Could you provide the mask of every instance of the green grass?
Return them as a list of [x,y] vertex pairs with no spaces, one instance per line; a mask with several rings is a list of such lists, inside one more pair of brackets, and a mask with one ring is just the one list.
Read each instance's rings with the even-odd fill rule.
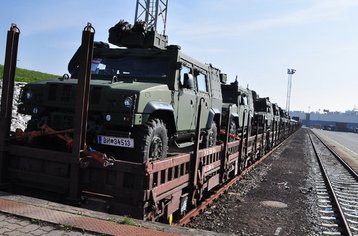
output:
[[128,216],[124,216],[123,219],[118,223],[123,224],[136,226],[136,224],[133,219]]
[[[29,70],[25,69],[17,68],[16,70],[15,77],[15,81],[20,82],[31,82],[40,80],[51,79],[60,77],[61,76],[50,74],[44,73],[36,71]],[[4,79],[3,78],[3,74],[4,66],[2,65],[0,65],[0,80]]]

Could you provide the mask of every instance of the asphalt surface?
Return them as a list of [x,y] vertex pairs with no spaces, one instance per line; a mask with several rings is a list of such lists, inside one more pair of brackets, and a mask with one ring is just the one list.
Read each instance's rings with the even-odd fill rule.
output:
[[314,129],[315,132],[319,134],[327,137],[349,150],[354,153],[358,156],[358,134],[356,133],[339,132]]

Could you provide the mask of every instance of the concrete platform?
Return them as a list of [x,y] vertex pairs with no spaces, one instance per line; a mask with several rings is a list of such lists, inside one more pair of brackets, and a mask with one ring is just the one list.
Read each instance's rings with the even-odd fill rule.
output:
[[175,227],[154,222],[141,221],[104,213],[56,203],[40,199],[19,195],[12,194],[5,192],[0,192],[0,235],[93,235],[147,235],[145,236],[156,235],[162,236],[171,235],[225,235],[203,230],[197,230],[181,227]]

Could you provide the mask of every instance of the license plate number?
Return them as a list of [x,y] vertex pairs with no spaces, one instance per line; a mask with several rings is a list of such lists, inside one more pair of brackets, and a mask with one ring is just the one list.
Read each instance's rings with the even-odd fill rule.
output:
[[98,143],[104,145],[116,146],[121,147],[133,148],[134,146],[134,141],[132,138],[128,138],[116,137],[99,135],[98,134],[97,139]]

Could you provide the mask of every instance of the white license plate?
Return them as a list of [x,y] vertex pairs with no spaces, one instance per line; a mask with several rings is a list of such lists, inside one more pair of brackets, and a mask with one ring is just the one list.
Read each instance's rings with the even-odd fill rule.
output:
[[98,135],[97,138],[98,143],[104,145],[116,146],[121,147],[133,148],[134,146],[134,139],[130,138],[125,138],[108,136]]

